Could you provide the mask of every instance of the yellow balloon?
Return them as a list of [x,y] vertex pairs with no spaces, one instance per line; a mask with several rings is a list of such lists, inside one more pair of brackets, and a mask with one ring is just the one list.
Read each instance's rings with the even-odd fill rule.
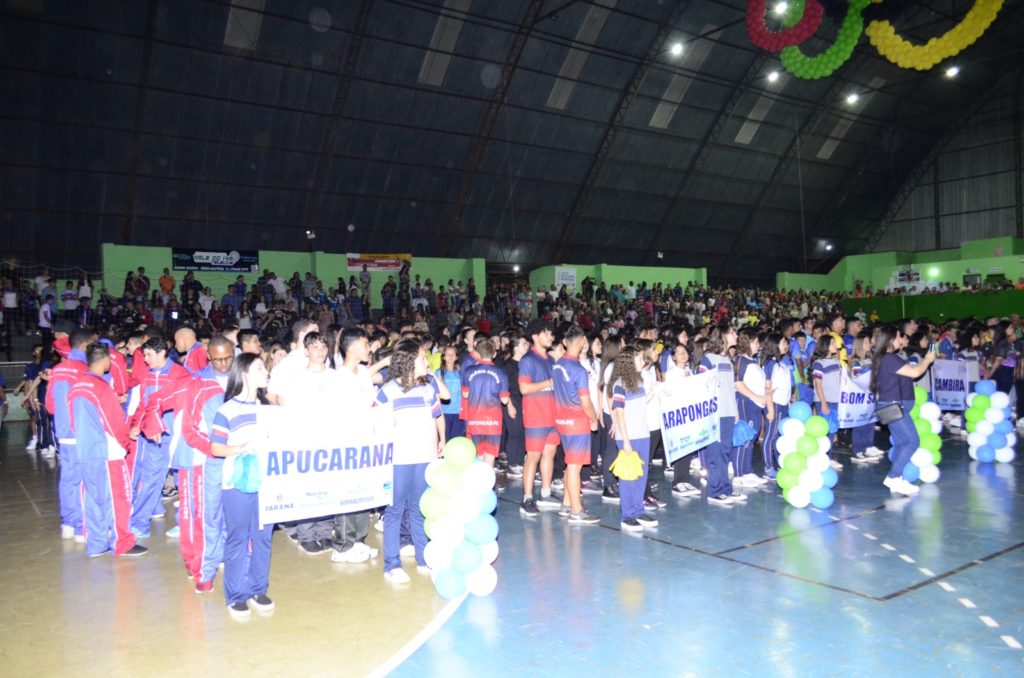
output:
[[902,67],[927,70],[944,60],[957,54],[980,38],[993,22],[1004,3],[1004,0],[975,0],[975,3],[959,24],[940,37],[930,39],[925,45],[914,45],[897,34],[895,29],[889,21],[871,21],[865,31],[871,43],[884,58]]

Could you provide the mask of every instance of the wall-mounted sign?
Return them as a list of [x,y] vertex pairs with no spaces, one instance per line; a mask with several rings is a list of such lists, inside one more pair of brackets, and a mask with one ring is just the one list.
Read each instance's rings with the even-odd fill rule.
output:
[[245,273],[259,273],[259,251],[232,251],[199,250],[180,248],[173,248],[172,253],[173,270],[192,271],[211,271]]

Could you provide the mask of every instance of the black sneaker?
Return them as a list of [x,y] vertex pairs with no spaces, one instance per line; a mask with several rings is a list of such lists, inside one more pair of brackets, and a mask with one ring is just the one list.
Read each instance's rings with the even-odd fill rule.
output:
[[532,517],[538,516],[540,512],[536,505],[536,502],[531,498],[525,498],[522,502],[519,509],[520,513],[525,516]]
[[652,494],[645,497],[643,503],[646,510],[658,509],[662,509],[667,506],[667,502],[663,501]]
[[571,506],[563,504],[558,508],[558,513],[559,517],[565,518],[569,517],[572,512],[571,510]]
[[644,528],[638,521],[636,518],[630,518],[620,522],[620,526],[621,530],[631,532],[642,532]]
[[652,516],[646,513],[634,519],[644,528],[653,528],[658,526],[658,520]]
[[263,613],[272,611],[275,607],[275,603],[270,598],[263,594],[258,594],[249,598],[249,601],[256,610]]
[[676,496],[688,497],[693,496],[699,496],[701,492],[699,489],[688,483],[684,482],[677,482],[672,487],[672,494]]
[[581,494],[602,494],[602,488],[600,484],[593,480],[589,480],[581,483]]
[[120,555],[123,557],[139,557],[143,555],[148,552],[147,548],[136,543],[131,549]]
[[303,542],[299,544],[299,550],[308,555],[315,556],[324,553],[327,549],[324,548],[321,542],[317,541],[312,541],[310,542]]
[[602,494],[602,502],[617,504],[620,504],[620,495],[617,487],[608,487],[610,488],[605,488]]
[[251,612],[247,602],[239,602],[228,605],[228,611],[232,618],[239,620],[244,620],[250,618]]
[[552,494],[547,496],[542,496],[535,502],[538,509],[543,509],[556,510],[562,506],[562,500],[554,495]]
[[169,488],[164,488],[162,491],[162,499],[170,499],[178,496],[178,490],[174,486]]
[[583,525],[596,524],[600,523],[600,518],[584,510],[579,513],[570,513],[568,520],[569,524]]

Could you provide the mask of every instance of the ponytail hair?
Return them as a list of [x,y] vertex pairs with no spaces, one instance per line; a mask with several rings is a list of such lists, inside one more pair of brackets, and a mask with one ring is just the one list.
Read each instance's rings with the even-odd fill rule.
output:
[[893,325],[883,325],[878,331],[875,342],[874,352],[872,357],[871,370],[871,391],[878,394],[878,377],[880,370],[881,361],[888,353],[892,352],[892,345],[894,340],[902,335],[902,331]]

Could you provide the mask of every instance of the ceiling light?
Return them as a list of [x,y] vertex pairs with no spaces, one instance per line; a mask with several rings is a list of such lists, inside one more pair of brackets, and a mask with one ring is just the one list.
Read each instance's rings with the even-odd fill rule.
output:
[[859,100],[859,95],[856,93],[852,93],[846,96],[846,103],[851,105],[857,103]]
[[954,78],[959,74],[960,70],[958,66],[953,65],[946,69],[945,74],[946,78]]
[[680,56],[683,52],[683,44],[680,42],[676,42],[671,45],[669,51],[672,56]]
[[770,83],[774,83],[778,81],[780,77],[779,71],[771,71],[767,76],[767,78]]
[[520,267],[519,265],[515,265],[512,267],[513,271],[513,272],[517,273],[520,271]]
[[779,2],[774,6],[773,11],[775,15],[780,16],[784,14],[788,9],[788,2]]
[[830,252],[831,251],[833,250],[833,245],[831,244],[826,244],[825,246],[825,250]]

